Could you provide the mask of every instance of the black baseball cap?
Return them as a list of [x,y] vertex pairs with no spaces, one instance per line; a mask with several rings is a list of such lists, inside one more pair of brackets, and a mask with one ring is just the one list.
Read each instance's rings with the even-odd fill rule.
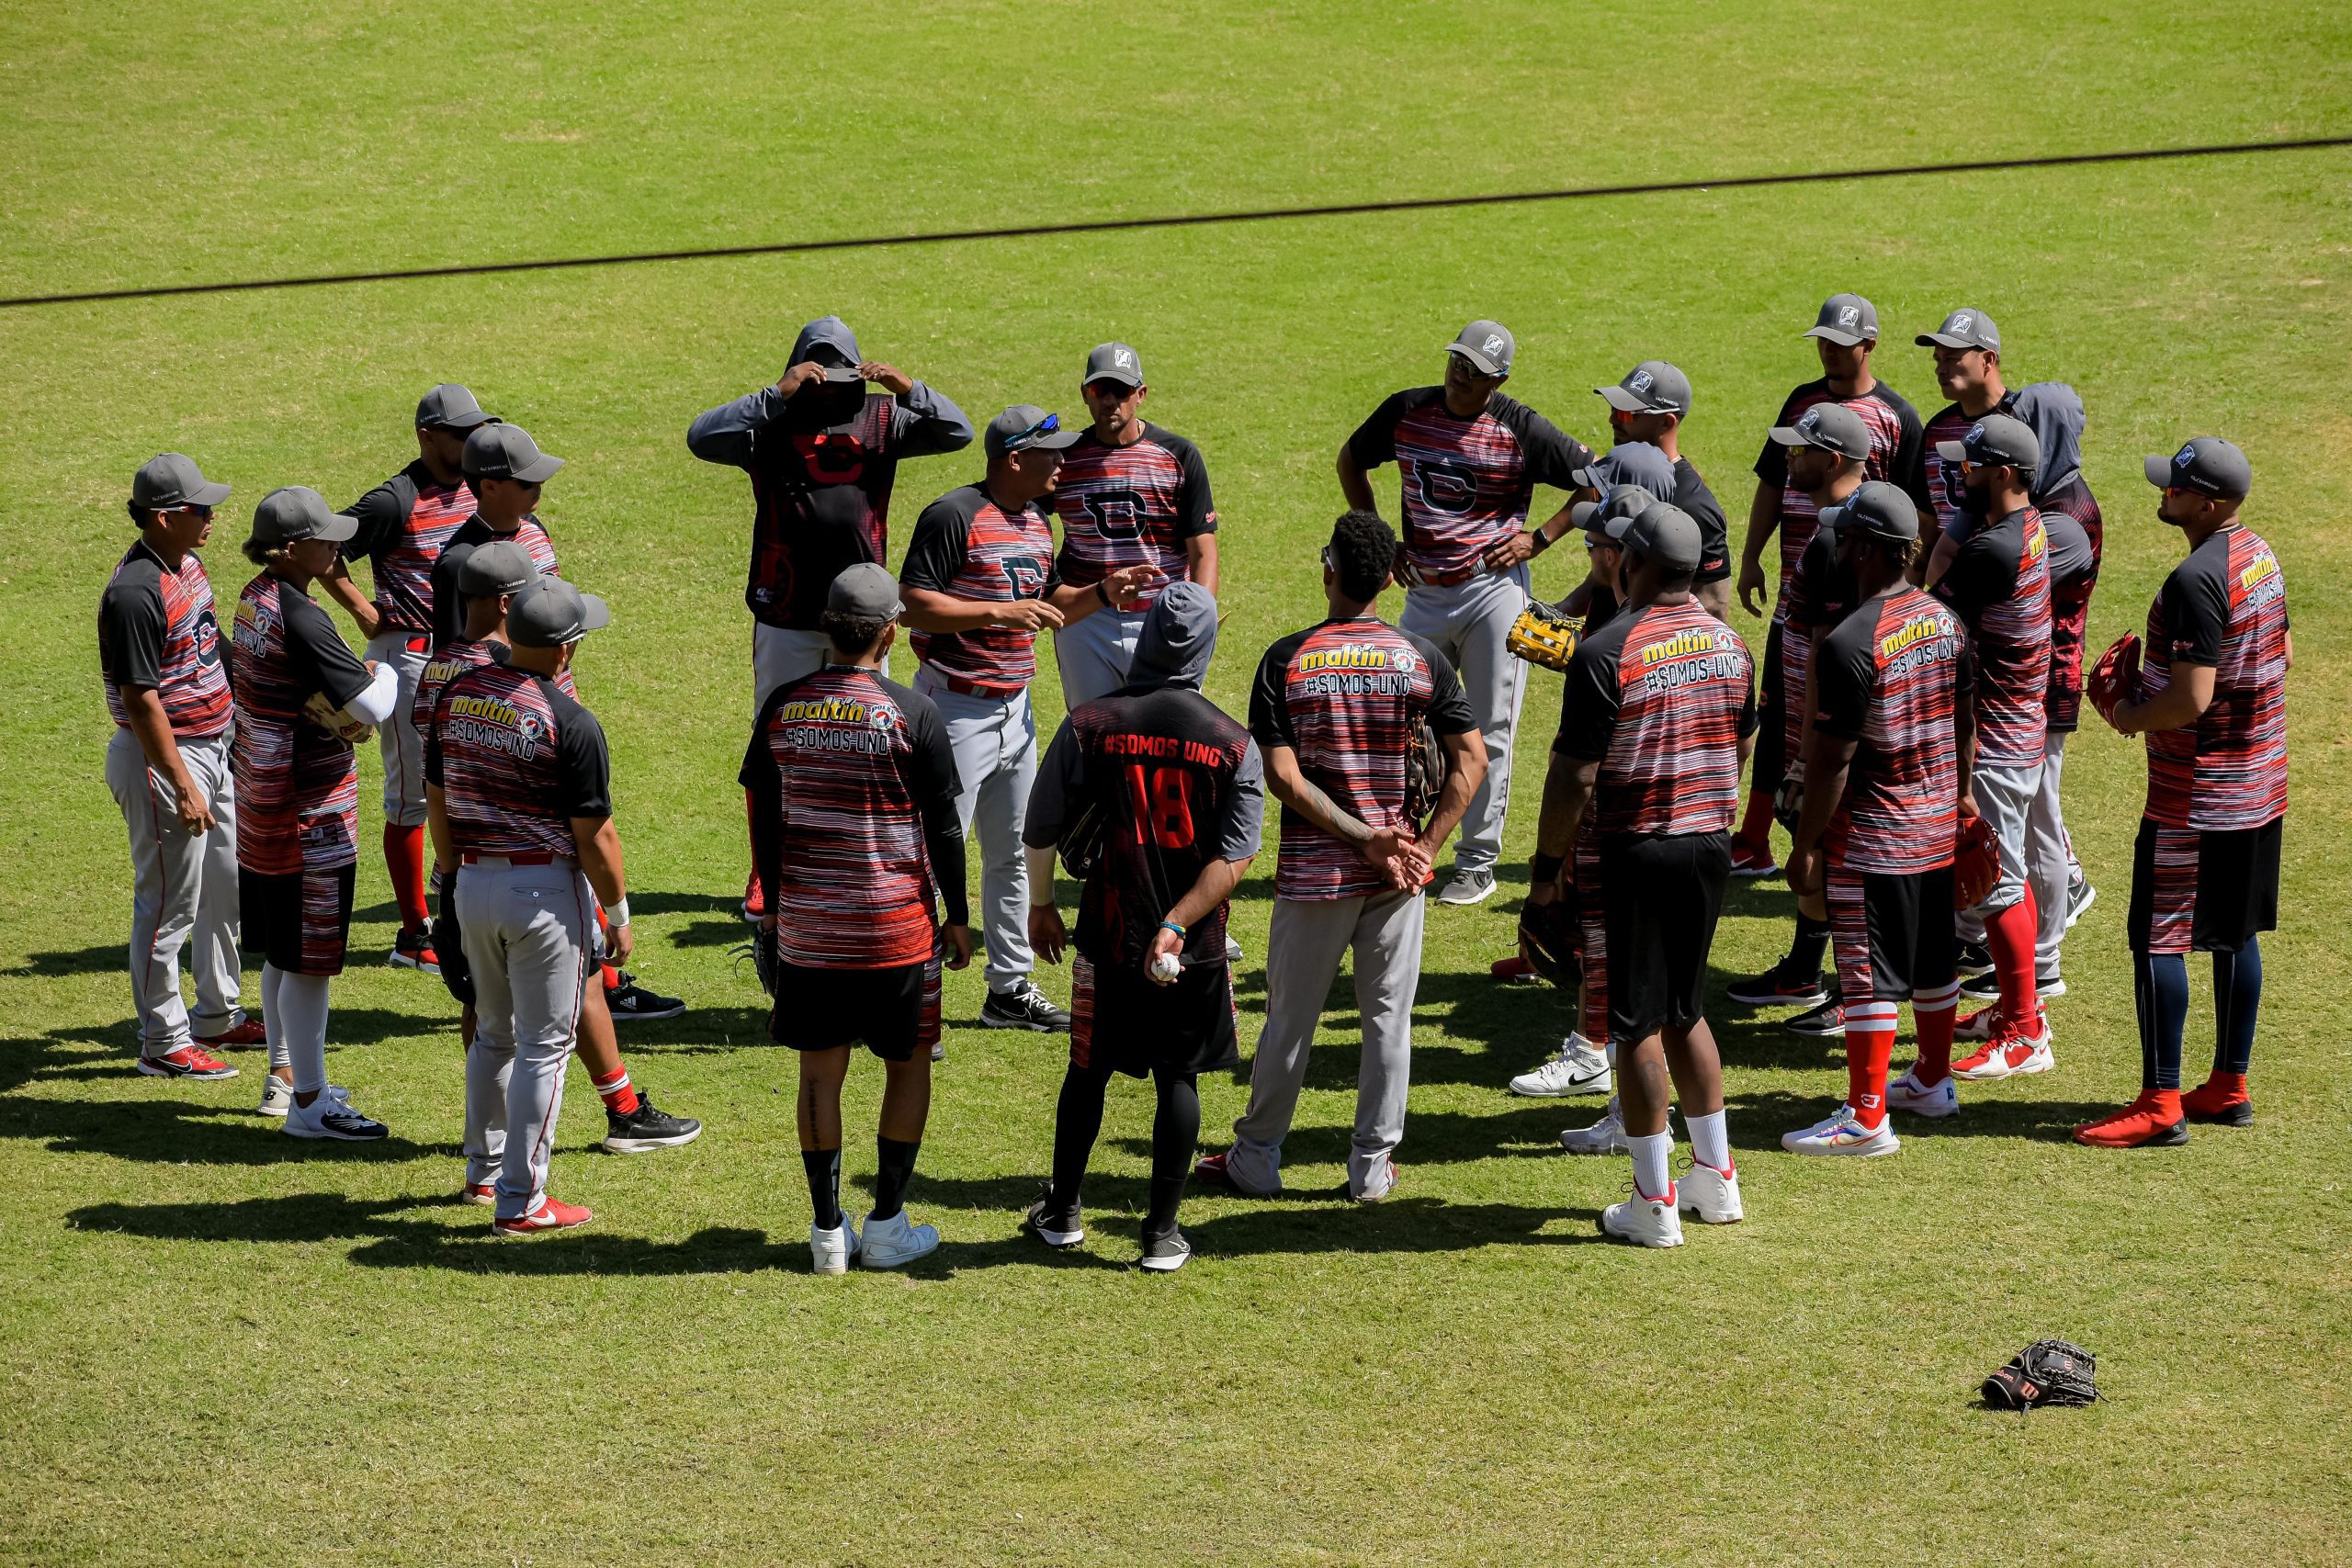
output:
[[1867,459],[1871,451],[1870,434],[1860,416],[1840,403],[1826,402],[1809,406],[1791,426],[1772,427],[1769,433],[1771,441],[1785,446],[1803,445],[1826,450],[1850,460]]
[[1081,384],[1090,385],[1097,381],[1112,381],[1132,388],[1145,384],[1138,353],[1131,345],[1112,341],[1094,347],[1088,356]]
[[1693,570],[1700,565],[1702,550],[1702,534],[1696,522],[1687,513],[1668,502],[1657,502],[1642,511],[1633,521],[1623,538],[1629,551],[1637,551],[1669,569]]
[[565,459],[543,453],[529,434],[519,426],[494,423],[476,428],[467,438],[462,459],[462,469],[467,478],[508,479],[528,483],[542,483],[565,465]]
[[1995,322],[1980,310],[1963,308],[1951,313],[1935,333],[1918,334],[1915,341],[1920,346],[1983,349],[1996,353],[2000,351],[2000,337]]
[[552,575],[542,575],[522,587],[509,604],[505,625],[510,640],[518,647],[548,648],[564,646],[610,623],[609,608],[601,597],[582,592],[571,583]]
[[1990,413],[1973,423],[1958,442],[1938,442],[1937,454],[1944,463],[1966,462],[1982,467],[2012,467],[2030,476],[2039,468],[2041,458],[2040,444],[2030,425],[2006,414]]
[[1820,308],[1815,325],[1800,335],[1824,339],[1843,346],[1853,346],[1863,342],[1875,342],[1879,336],[1879,323],[1873,304],[1859,294],[1840,293],[1829,297]]
[[991,419],[983,436],[985,456],[993,458],[1032,449],[1065,450],[1080,439],[1081,430],[1062,428],[1058,417],[1035,405],[1012,405]]
[[194,460],[179,453],[162,453],[138,468],[133,479],[130,504],[143,510],[161,510],[190,505],[212,507],[220,504],[231,493],[232,486],[207,480]]
[[1883,481],[1867,480],[1843,502],[1822,509],[1820,524],[1894,543],[1913,541],[1919,537],[1917,507],[1908,494],[1899,487]]
[[267,545],[315,538],[341,543],[353,537],[358,525],[356,517],[333,512],[320,493],[307,487],[294,486],[271,491],[257,505],[253,519],[252,540]]
[[517,593],[541,575],[526,547],[512,539],[496,539],[480,544],[468,551],[456,569],[456,581],[458,591],[469,599]]
[[1691,388],[1688,378],[1677,367],[1664,361],[1645,361],[1638,365],[1615,386],[1593,389],[1615,410],[1631,413],[1654,412],[1686,414],[1691,406]]
[[420,400],[416,411],[415,424],[417,428],[442,428],[464,432],[486,423],[500,423],[481,410],[474,395],[461,384],[445,383],[435,386]]
[[2187,442],[2173,457],[2149,456],[2144,459],[2144,471],[2150,483],[2164,488],[2179,488],[2221,500],[2243,500],[2251,491],[2251,465],[2242,451],[2233,445],[2218,437],[2198,437]]

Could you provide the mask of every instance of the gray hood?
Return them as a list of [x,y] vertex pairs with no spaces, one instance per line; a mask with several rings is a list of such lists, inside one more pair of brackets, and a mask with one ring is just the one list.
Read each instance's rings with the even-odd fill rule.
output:
[[848,363],[854,366],[862,362],[855,336],[838,316],[829,315],[809,322],[802,328],[797,339],[788,364],[797,365],[808,360],[812,348],[820,344],[832,347],[845,357]]
[[2034,432],[2042,457],[2031,487],[2035,498],[2042,497],[2076,476],[2081,470],[2080,437],[2086,426],[2086,413],[2080,398],[2070,385],[2057,382],[2034,383],[2019,390],[2012,404],[2013,413]]
[[1215,649],[1218,621],[1216,601],[1205,589],[1190,581],[1177,581],[1163,590],[1145,618],[1130,668],[1130,685],[1148,688],[1173,685],[1200,690]]

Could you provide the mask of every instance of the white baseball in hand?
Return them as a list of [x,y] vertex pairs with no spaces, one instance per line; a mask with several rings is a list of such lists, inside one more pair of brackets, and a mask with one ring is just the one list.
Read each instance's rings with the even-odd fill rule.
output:
[[1178,955],[1172,952],[1162,952],[1153,955],[1149,966],[1149,976],[1158,983],[1168,984],[1174,982],[1181,975],[1181,964]]

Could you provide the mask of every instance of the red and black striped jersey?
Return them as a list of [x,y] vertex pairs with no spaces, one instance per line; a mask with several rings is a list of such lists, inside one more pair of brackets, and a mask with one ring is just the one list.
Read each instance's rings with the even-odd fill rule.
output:
[[1204,463],[1193,443],[1147,422],[1138,439],[1124,446],[1104,443],[1090,430],[1066,452],[1052,494],[1053,507],[1064,525],[1058,568],[1062,582],[1081,586],[1099,582],[1113,570],[1148,562],[1158,570],[1160,578],[1146,587],[1131,607],[1138,613],[1148,608],[1167,582],[1191,579],[1187,541],[1216,531],[1217,520]]
[[951,923],[966,923],[964,856],[956,804],[960,786],[944,724],[929,699],[869,670],[832,664],[775,690],[763,705],[738,777],[750,795],[755,862],[777,920],[776,941],[786,963],[830,970],[898,968],[930,961],[934,951],[938,897],[946,892]]
[[446,686],[435,729],[426,745],[426,778],[444,792],[455,848],[460,854],[577,856],[571,820],[612,816],[609,760],[605,738],[595,716],[546,677],[494,660],[458,675]]
[[2103,554],[2103,516],[2087,485],[2078,474],[2039,499],[2049,543],[2050,592],[2052,605],[2052,654],[2047,711],[2050,730],[2071,732],[2079,727],[2084,649],[2088,608]]
[[[1785,399],[1774,425],[1790,428],[1805,410],[1824,402],[1838,402],[1860,417],[1869,433],[1871,446],[1864,478],[1900,484],[1921,507],[1928,503],[1916,471],[1923,434],[1919,418],[1912,405],[1881,381],[1868,391],[1849,398],[1834,394],[1825,378],[1798,386]],[[1760,479],[1781,490],[1777,527],[1780,558],[1774,617],[1782,620],[1791,581],[1818,524],[1817,510],[1810,497],[1788,481],[1787,448],[1768,438],[1753,469]]]
[[536,569],[542,574],[556,574],[559,570],[558,557],[550,536],[535,516],[526,516],[511,535],[500,535],[477,515],[465,520],[444,542],[432,569],[433,643],[436,647],[462,637],[467,617],[467,600],[457,585],[457,573],[474,547],[503,538],[523,546]]
[[1973,698],[1974,681],[1969,638],[1956,614],[1940,602],[1907,585],[1858,605],[1815,649],[1815,728],[1858,743],[1845,787],[1824,844],[1831,863],[1851,870],[1894,874],[1918,874],[1951,863],[1958,822],[1958,714]]
[[2147,734],[2149,782],[2144,815],[2165,826],[2208,831],[2241,830],[2266,825],[2284,814],[2289,801],[2284,696],[2289,622],[2282,571],[2272,548],[2249,528],[2233,525],[2209,536],[2170,574],[2150,607],[2144,648],[2142,695],[2150,698],[2168,687],[2173,662],[2210,666],[2215,673],[2213,701],[2195,724]]
[[237,790],[237,849],[240,866],[265,875],[338,868],[356,861],[356,761],[353,745],[303,716],[303,704],[320,692],[338,709],[368,689],[372,678],[342,639],[328,615],[291,581],[265,570],[244,586],[236,604],[231,652],[231,675],[237,695],[238,717],[231,757]]
[[[1278,641],[1264,655],[1254,681],[1250,710],[1250,729],[1261,748],[1290,747],[1300,769],[1339,808],[1379,831],[1404,821],[1407,759],[1425,723],[1443,737],[1476,728],[1469,702],[1451,664],[1430,641],[1367,615],[1327,622]],[[1356,850],[1284,807],[1276,881],[1278,897],[1315,900],[1377,895],[1388,889],[1385,878]]]
[[1574,759],[1600,763],[1593,801],[1595,832],[1604,836],[1708,834],[1729,831],[1739,803],[1740,742],[1756,728],[1753,660],[1743,638],[1690,598],[1672,605],[1654,604],[1621,615],[1577,646],[1567,671],[1560,751]]
[[[1944,463],[1938,450],[1939,443],[1960,443],[1969,429],[1985,415],[1966,413],[1958,404],[1947,404],[1928,421],[1917,459],[1917,481],[1932,507],[1940,531],[1959,536],[1964,535],[1972,522],[1962,503],[1965,487],[1960,468]],[[2025,421],[2026,417],[2018,411],[2018,390],[2007,389],[1987,413],[1997,412]]]
[[462,638],[442,645],[433,652],[420,672],[412,705],[411,723],[423,740],[429,742],[437,718],[440,700],[449,683],[466,671],[494,660],[502,646],[492,639],[468,640]]
[[175,736],[193,739],[219,735],[232,724],[233,705],[211,584],[197,554],[188,552],[175,571],[142,540],[132,545],[115,570],[101,598],[97,621],[100,664],[108,710],[117,726],[128,726],[129,715],[119,687],[155,690]]
[[434,568],[450,536],[475,513],[477,502],[465,483],[440,485],[420,459],[362,496],[346,513],[359,523],[357,533],[341,547],[344,559],[371,559],[375,603],[386,627],[429,634],[435,628]]
[[2036,767],[2042,759],[2048,727],[2051,627],[2047,533],[2039,510],[2030,504],[2003,517],[1982,519],[1962,544],[1934,593],[1952,607],[1972,633],[1975,675],[1976,766],[1996,768]]
[[[963,600],[1000,603],[1041,598],[1058,584],[1050,519],[1035,502],[1008,513],[990,499],[983,483],[952,490],[927,507],[918,520],[900,575],[901,587],[941,592]],[[991,626],[949,634],[914,630],[910,638],[916,658],[944,676],[967,682],[984,694],[1009,695],[1023,690],[1035,673],[1034,631]]]
[[1401,469],[1404,562],[1413,576],[1434,578],[1476,570],[1492,546],[1525,525],[1536,484],[1573,491],[1572,473],[1595,460],[1593,453],[1531,409],[1498,392],[1479,413],[1464,419],[1447,409],[1442,386],[1402,390],[1387,399],[1349,438],[1349,451],[1365,471],[1394,460]]

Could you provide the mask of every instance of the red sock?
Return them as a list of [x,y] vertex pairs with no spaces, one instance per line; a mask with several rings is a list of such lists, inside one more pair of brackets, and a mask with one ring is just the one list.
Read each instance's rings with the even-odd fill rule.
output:
[[403,827],[388,821],[382,830],[383,851],[404,931],[424,931],[429,923],[425,872],[425,829],[422,827]]
[[1896,1023],[1896,1005],[1890,1002],[1869,1001],[1859,1004],[1846,1003],[1846,1043],[1849,1077],[1849,1103],[1862,1126],[1874,1129],[1886,1119],[1886,1089]]
[[631,1114],[638,1109],[639,1101],[624,1064],[606,1078],[592,1075],[592,1083],[608,1111],[615,1114],[625,1115]]
[[1747,796],[1744,814],[1736,836],[1753,847],[1760,849],[1768,847],[1772,821],[1773,797],[1770,793],[1751,792]]
[[601,964],[601,982],[605,989],[609,992],[619,987],[621,983],[619,971],[610,964]]
[[1913,1007],[1918,1050],[1915,1075],[1921,1087],[1931,1087],[1950,1076],[1959,987],[1956,980],[1933,991],[1914,995]]
[[1985,919],[1986,944],[1998,980],[2002,1021],[2028,1033],[2039,1031],[2041,1012],[2036,987],[2035,957],[2038,918],[2030,886],[2018,901]]
[[[601,964],[601,981],[605,990],[609,991],[617,987],[620,983],[617,970],[615,965],[607,962]],[[600,906],[596,912],[595,919],[603,948],[608,951],[610,946],[610,924],[603,909]]]

